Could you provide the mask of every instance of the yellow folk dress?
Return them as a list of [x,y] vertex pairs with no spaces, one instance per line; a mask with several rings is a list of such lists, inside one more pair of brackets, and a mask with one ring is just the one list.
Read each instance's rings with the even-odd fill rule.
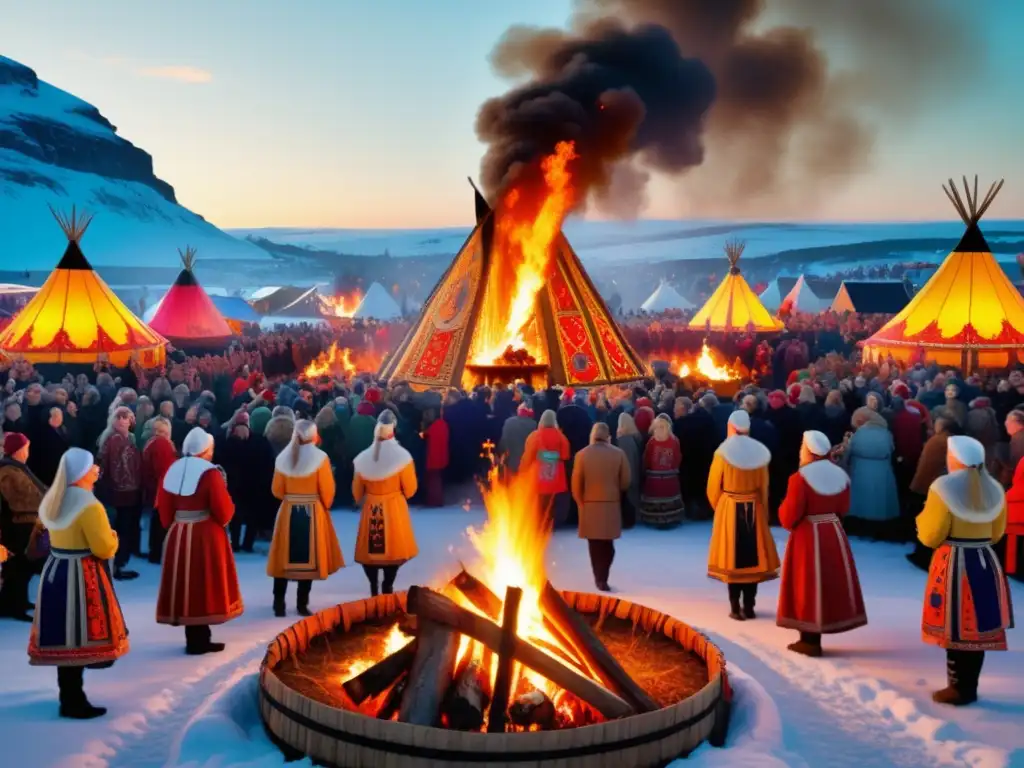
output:
[[715,511],[708,558],[708,576],[729,584],[754,584],[777,578],[780,562],[770,530],[768,516],[768,493],[770,452],[760,443],[745,434],[730,436],[716,451],[707,482],[707,497]]
[[374,459],[375,445],[363,451],[354,459],[353,496],[357,502],[363,502],[355,553],[355,562],[370,566],[394,566],[403,564],[417,555],[418,551],[407,502],[417,492],[417,480],[412,456],[391,437],[379,442],[379,456]]
[[334,527],[329,512],[335,496],[335,483],[328,455],[311,443],[300,447],[298,460],[293,467],[291,449],[286,449],[277,458],[271,492],[282,502],[277,514],[267,567],[268,576],[292,580],[323,580],[345,565]]

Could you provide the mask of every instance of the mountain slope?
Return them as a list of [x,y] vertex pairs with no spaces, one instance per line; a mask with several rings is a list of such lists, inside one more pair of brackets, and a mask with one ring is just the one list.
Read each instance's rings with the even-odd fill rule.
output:
[[0,272],[11,270],[50,271],[64,250],[64,238],[47,208],[68,209],[73,205],[96,215],[82,245],[91,262],[103,271],[103,267],[174,268],[178,265],[177,249],[189,244],[197,248],[203,271],[240,272],[242,262],[270,262],[266,251],[232,237],[177,203],[172,186],[154,175],[152,156],[117,135],[115,127],[93,106],[39,79],[31,68],[0,55]]

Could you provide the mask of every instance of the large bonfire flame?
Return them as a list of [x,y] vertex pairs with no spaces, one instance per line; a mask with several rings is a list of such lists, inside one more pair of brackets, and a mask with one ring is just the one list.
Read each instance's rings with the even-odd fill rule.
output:
[[715,361],[711,350],[705,342],[702,346],[702,352],[692,364],[683,362],[678,369],[678,376],[683,379],[694,375],[708,381],[732,381],[740,378],[740,374],[731,367],[724,363],[720,364]]
[[328,312],[334,316],[340,318],[351,318],[362,299],[362,295],[357,291],[347,295],[329,296],[320,295],[320,298]]
[[503,198],[495,233],[495,242],[485,296],[477,326],[472,361],[479,366],[511,361],[510,355],[526,349],[532,358],[539,361],[545,353],[531,327],[536,322],[535,309],[537,296],[547,280],[553,244],[575,200],[569,163],[577,158],[573,141],[557,143],[554,153],[544,158],[540,166],[542,181],[536,193],[525,183],[512,186]]
[[352,352],[349,348],[339,348],[335,341],[327,351],[320,354],[305,367],[304,372],[305,376],[310,379],[318,378],[322,376],[343,376],[348,377],[356,374],[357,369],[351,358]]

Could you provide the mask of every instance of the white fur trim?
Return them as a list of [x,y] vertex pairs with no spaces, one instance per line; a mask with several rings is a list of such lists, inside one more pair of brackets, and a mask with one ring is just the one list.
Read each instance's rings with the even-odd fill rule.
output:
[[189,456],[175,461],[164,475],[163,488],[166,492],[180,496],[190,496],[194,494],[203,475],[211,469],[216,469],[215,465],[204,459]]
[[985,472],[981,472],[982,509],[970,507],[970,473],[978,470],[959,470],[937,478],[930,487],[943,501],[953,516],[965,522],[974,524],[989,523],[996,519],[1005,506],[1005,494],[1000,484]]
[[799,469],[800,475],[810,488],[818,494],[824,496],[831,496],[840,494],[849,486],[850,482],[848,475],[842,468],[827,460],[818,460],[805,465]]
[[727,438],[717,449],[716,453],[721,455],[731,466],[743,470],[751,470],[760,468],[768,464],[771,459],[771,452],[761,443],[746,435],[738,434]]
[[977,439],[964,435],[955,435],[948,439],[947,448],[949,455],[968,467],[984,465],[985,460],[985,453],[983,445]]
[[413,461],[411,454],[393,439],[379,441],[380,450],[378,460],[374,460],[375,445],[368,448],[355,457],[353,464],[355,472],[359,474],[364,480],[375,481],[384,479],[395,475]]
[[67,485],[70,486],[82,479],[94,465],[95,461],[93,455],[87,451],[79,448],[69,448],[65,453],[64,459],[66,467],[66,473],[65,480]]
[[77,486],[70,486],[65,490],[55,516],[51,518],[41,515],[41,519],[47,530],[54,531],[64,530],[70,527],[86,508],[99,503],[93,493]]
[[324,461],[328,461],[327,455],[311,442],[300,446],[298,461],[293,468],[292,463],[292,450],[289,444],[278,456],[275,463],[275,469],[283,475],[293,477],[308,477],[317,471]]

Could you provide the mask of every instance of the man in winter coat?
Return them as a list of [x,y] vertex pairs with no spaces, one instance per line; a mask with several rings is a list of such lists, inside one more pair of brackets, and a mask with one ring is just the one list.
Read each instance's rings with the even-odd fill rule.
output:
[[537,422],[529,405],[523,403],[517,410],[516,414],[505,421],[497,448],[499,456],[505,456],[505,467],[513,474],[519,471],[520,464],[529,435],[537,429]]

